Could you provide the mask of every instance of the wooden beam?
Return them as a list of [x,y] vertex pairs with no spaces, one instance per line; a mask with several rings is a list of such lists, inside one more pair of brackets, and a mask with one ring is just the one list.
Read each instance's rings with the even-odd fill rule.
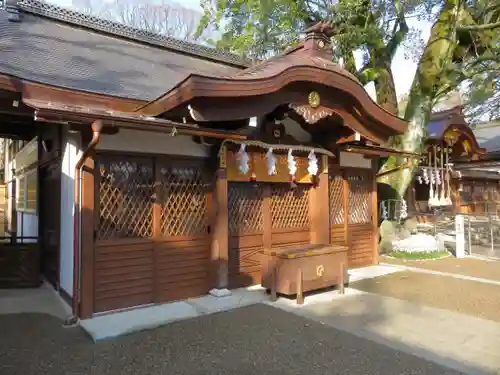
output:
[[229,242],[228,244],[229,230],[228,193],[228,183],[226,171],[225,153],[225,149],[221,152],[225,155],[220,158],[218,169],[216,173],[215,183],[214,202],[216,211],[211,245],[211,258],[215,284],[215,289],[223,289],[228,288],[228,273],[229,251]]
[[330,244],[330,234],[329,211],[329,196],[328,189],[329,185],[328,174],[328,157],[323,154],[320,164],[320,172],[318,175],[318,181],[316,186],[312,190],[309,197],[310,201],[310,205],[311,225],[310,229],[311,233],[311,244],[317,244],[326,245]]
[[81,292],[80,308],[81,318],[90,318],[94,311],[94,266],[95,229],[98,224],[94,221],[96,201],[99,197],[95,195],[95,177],[97,173],[95,161],[95,152],[93,151],[86,161],[82,171],[81,232]]

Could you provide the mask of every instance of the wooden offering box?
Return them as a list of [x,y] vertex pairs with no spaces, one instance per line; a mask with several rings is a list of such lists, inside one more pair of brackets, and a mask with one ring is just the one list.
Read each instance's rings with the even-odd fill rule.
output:
[[340,293],[344,294],[344,287],[347,259],[347,247],[336,245],[304,245],[291,248],[278,248],[261,251],[262,286],[270,290],[274,301],[277,297],[277,293],[288,295],[297,295],[297,304],[303,304],[303,293],[310,291],[338,285]]

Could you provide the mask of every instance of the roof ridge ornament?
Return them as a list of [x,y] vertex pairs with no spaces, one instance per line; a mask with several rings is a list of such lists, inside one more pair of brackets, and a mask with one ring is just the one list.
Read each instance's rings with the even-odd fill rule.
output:
[[314,53],[312,54],[317,54],[332,55],[332,48],[331,37],[336,34],[336,28],[332,21],[321,21],[309,27],[304,31],[306,35],[305,36],[304,51],[309,51]]
[[336,28],[333,22],[331,21],[320,21],[315,24],[309,27],[305,30],[303,31],[307,34],[321,34],[328,38],[331,38],[336,32]]

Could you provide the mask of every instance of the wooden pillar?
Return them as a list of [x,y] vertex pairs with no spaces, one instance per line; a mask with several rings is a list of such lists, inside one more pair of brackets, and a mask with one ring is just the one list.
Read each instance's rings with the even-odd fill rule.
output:
[[318,183],[312,190],[310,196],[310,205],[311,225],[310,229],[311,233],[311,244],[320,244],[325,245],[330,244],[330,234],[329,211],[329,196],[328,165],[328,157],[324,154],[321,159],[320,167],[318,175]]
[[11,190],[9,195],[11,200],[10,213],[10,223],[9,228],[11,240],[12,242],[16,242],[17,234],[17,201],[16,197],[17,185],[17,181],[15,177],[15,169],[12,169],[11,184]]
[[90,318],[94,311],[94,269],[95,265],[94,258],[95,237],[98,229],[99,221],[94,219],[96,212],[96,198],[99,199],[98,192],[96,195],[96,186],[97,166],[95,162],[96,154],[93,150],[88,157],[82,169],[81,178],[81,262],[80,284],[81,286],[80,293],[80,314],[82,319]]
[[211,258],[215,279],[215,289],[228,289],[228,267],[229,249],[228,238],[229,234],[228,221],[229,216],[228,209],[228,185],[226,167],[226,148],[223,146],[220,152],[219,163],[215,178],[214,204],[215,212],[213,226],[213,231],[211,247]]
[[153,235],[152,237],[153,243],[153,300],[156,304],[161,302],[160,298],[159,281],[158,282],[159,274],[158,266],[159,264],[159,255],[160,251],[159,246],[159,242],[162,235],[161,232],[161,216],[162,208],[161,206],[162,182],[160,158],[155,158],[153,162],[153,171],[154,177],[153,194],[154,198],[153,205]]
[[[374,254],[373,261],[374,265],[379,263],[379,249],[378,242],[379,244],[378,211],[378,200],[376,175],[378,170],[378,158],[374,158],[376,159],[372,159],[372,189],[371,194],[372,218],[372,222],[373,250]],[[410,190],[412,187],[410,185]]]

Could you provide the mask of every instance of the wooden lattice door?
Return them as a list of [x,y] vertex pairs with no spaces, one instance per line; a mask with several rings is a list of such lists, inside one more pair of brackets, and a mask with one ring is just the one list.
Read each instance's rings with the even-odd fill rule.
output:
[[241,183],[233,182],[229,184],[228,195],[229,227],[229,287],[234,288],[258,284],[261,282],[260,271],[260,252],[263,247],[263,233],[264,227],[263,213],[264,191],[262,185],[254,186],[246,182]]
[[271,188],[270,200],[271,222],[272,231],[271,236],[271,246],[292,246],[310,243],[310,228],[309,197],[310,185],[304,184],[299,184],[295,189],[291,189],[289,184],[273,184]]
[[342,173],[339,169],[330,168],[331,172],[329,174],[329,207],[330,219],[331,241],[333,244],[344,245],[346,244],[345,237],[345,218],[344,195],[344,179]]
[[210,253],[209,218],[209,195],[210,187],[207,176],[203,172],[203,160],[178,160],[169,158],[159,161],[157,165],[157,173],[159,181],[157,191],[159,215],[158,238],[155,242],[156,281],[155,285],[159,302],[163,302],[193,297],[208,293],[210,286]]
[[373,264],[375,251],[374,246],[372,194],[373,185],[372,180],[372,176],[369,171],[355,170],[348,170],[346,174],[348,185],[348,220],[347,243],[349,247],[348,256],[349,267],[359,267]]
[[153,303],[164,302],[206,294],[210,287],[209,273],[210,249],[210,238],[208,233],[209,189],[208,180],[203,174],[203,161],[102,154],[97,158],[100,175],[98,180],[99,224],[97,232],[95,255],[95,281],[94,308],[96,312]]
[[98,158],[99,178],[97,178],[98,190],[99,223],[97,231],[95,251],[94,311],[99,312],[151,303],[155,301],[154,290],[154,262],[153,229],[153,193],[154,177],[153,158],[145,158],[116,155],[101,154]]

